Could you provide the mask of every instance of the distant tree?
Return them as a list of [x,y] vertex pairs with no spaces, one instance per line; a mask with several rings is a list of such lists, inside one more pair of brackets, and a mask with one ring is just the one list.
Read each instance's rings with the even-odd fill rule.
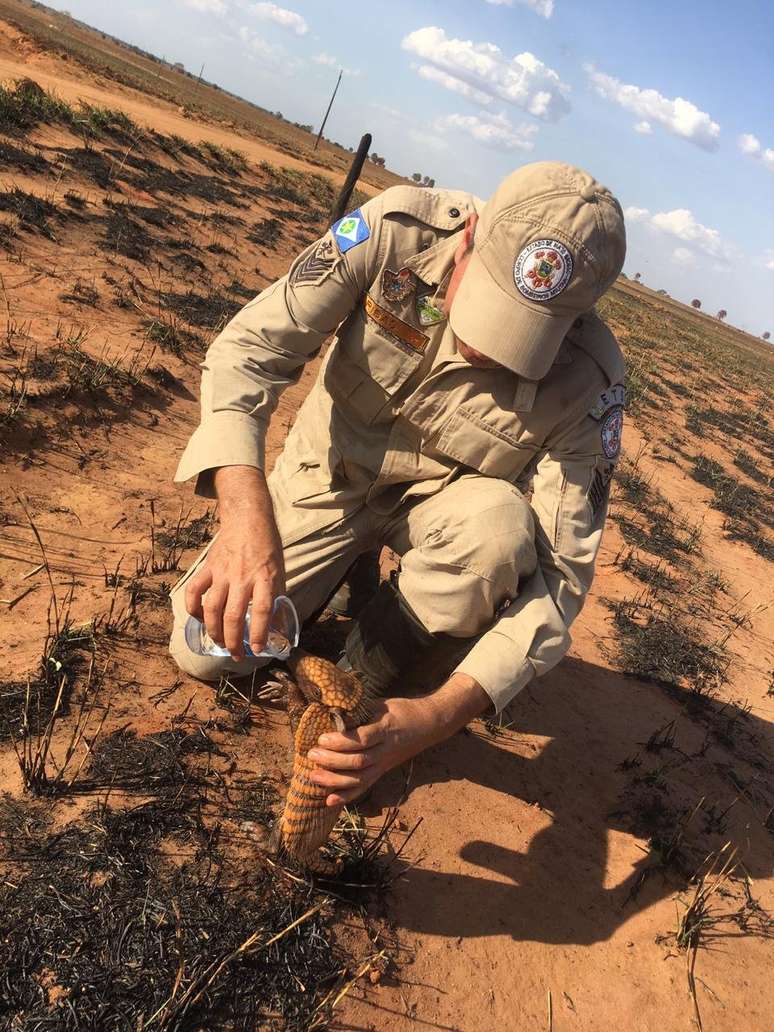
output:
[[626,280],[629,278],[626,274],[625,272],[621,271],[620,276],[621,278]]
[[636,272],[634,278],[635,282],[640,282],[641,278],[641,274],[640,272]]
[[412,174],[411,178],[414,182],[419,183],[421,182],[422,178],[422,177],[421,173],[416,172]]
[[434,178],[429,178],[427,182],[428,187],[432,188],[436,186],[436,182]]
[[696,298],[694,298],[691,302],[692,308],[693,306],[696,310],[701,308],[701,303],[700,299]]
[[717,319],[720,321],[724,321],[727,316],[727,311],[724,309],[720,309],[717,314]]
[[370,160],[374,163],[378,163],[378,155],[376,152],[372,152],[369,157],[370,157]]
[[762,340],[766,341],[770,340],[771,335],[769,331],[765,331],[762,336]]

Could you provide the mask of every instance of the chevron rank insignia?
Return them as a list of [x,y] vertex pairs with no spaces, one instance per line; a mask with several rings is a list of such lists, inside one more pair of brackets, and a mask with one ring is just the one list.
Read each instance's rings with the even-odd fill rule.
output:
[[602,466],[598,466],[595,472],[594,477],[590,486],[587,497],[590,505],[594,519],[608,498],[610,484],[614,471],[615,467],[613,463],[608,463]]
[[330,238],[326,237],[318,245],[315,250],[296,266],[292,273],[290,281],[293,286],[304,285],[316,285],[322,282],[332,271],[340,259]]

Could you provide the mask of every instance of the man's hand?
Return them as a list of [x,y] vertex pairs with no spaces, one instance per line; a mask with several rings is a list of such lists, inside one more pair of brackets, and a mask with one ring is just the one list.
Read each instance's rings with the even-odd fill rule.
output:
[[256,655],[265,645],[274,598],[285,591],[282,546],[274,519],[270,497],[263,472],[247,465],[218,468],[215,474],[215,487],[219,503],[220,531],[204,562],[187,584],[185,595],[186,609],[192,615],[203,621],[211,638],[219,645],[228,649],[236,661],[244,659],[243,630],[248,603],[252,602],[250,646]]
[[396,698],[381,700],[373,722],[345,733],[326,733],[320,737],[318,746],[309,751],[308,757],[316,765],[310,777],[317,784],[332,790],[325,801],[329,807],[339,807],[353,801],[372,786],[383,774],[432,745],[448,738],[471,720],[491,707],[491,699],[476,681],[464,674],[454,674],[442,687],[430,695],[418,699]]

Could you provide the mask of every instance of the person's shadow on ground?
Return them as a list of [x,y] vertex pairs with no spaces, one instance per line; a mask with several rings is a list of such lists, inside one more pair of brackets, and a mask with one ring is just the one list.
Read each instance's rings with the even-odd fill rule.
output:
[[[396,923],[417,932],[464,937],[509,933],[516,939],[556,943],[587,944],[606,939],[637,911],[674,892],[710,850],[731,839],[744,844],[739,856],[752,879],[771,874],[774,866],[772,759],[774,755],[774,726],[734,706],[711,702],[698,705],[695,696],[644,683],[570,658],[516,701],[511,716],[516,721],[511,734],[491,736],[479,725],[415,760],[408,793],[420,786],[458,780],[461,794],[469,781],[513,799],[513,827],[496,828],[497,843],[487,834],[492,818],[482,811],[477,836],[461,846],[460,857],[481,870],[480,876],[443,873],[430,867],[432,841],[423,860],[403,873],[395,893]],[[623,879],[608,887],[608,839],[610,830],[627,831],[656,845],[650,853],[634,851]],[[534,834],[524,851],[501,844],[519,838],[514,828],[525,803],[539,806],[549,823]],[[382,807],[397,803],[405,790],[405,771],[394,771],[375,789],[374,802]],[[685,838],[670,864],[659,866],[659,859],[682,826]],[[519,733],[544,736],[550,740],[530,756]],[[686,827],[686,818],[703,796],[705,801]],[[660,739],[647,748],[648,738],[666,728]],[[511,811],[498,801],[499,814]],[[738,797],[728,815],[722,813]]]

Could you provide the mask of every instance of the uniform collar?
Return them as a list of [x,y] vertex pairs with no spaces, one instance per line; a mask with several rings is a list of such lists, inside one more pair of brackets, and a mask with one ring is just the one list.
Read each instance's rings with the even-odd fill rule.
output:
[[441,283],[451,269],[455,251],[459,245],[462,229],[448,237],[443,239],[404,262],[404,267],[409,269],[425,283],[429,285],[437,285]]

